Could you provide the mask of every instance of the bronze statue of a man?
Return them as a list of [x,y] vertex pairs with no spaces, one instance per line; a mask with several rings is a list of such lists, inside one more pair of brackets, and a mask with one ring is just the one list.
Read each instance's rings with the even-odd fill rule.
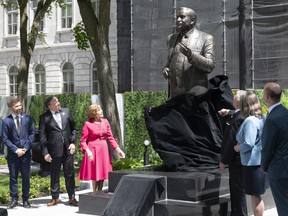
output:
[[177,19],[176,24],[177,28],[177,32],[168,36],[168,62],[162,71],[165,78],[169,78],[170,90],[170,97],[172,97],[189,92],[193,87],[199,86],[207,88],[208,82],[208,74],[212,72],[215,66],[215,44],[214,37],[211,35],[197,30],[195,25],[197,18],[196,14],[192,9],[185,7],[180,7],[177,11]]

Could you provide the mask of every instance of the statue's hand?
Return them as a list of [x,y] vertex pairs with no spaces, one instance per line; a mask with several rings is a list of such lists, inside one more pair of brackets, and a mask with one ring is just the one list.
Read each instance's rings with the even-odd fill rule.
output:
[[191,49],[187,47],[187,45],[182,42],[179,43],[179,44],[181,48],[180,49],[181,53],[187,57],[189,59],[191,59],[192,55],[192,53]]
[[168,67],[164,67],[162,72],[164,77],[167,79],[169,78],[169,73],[170,71]]

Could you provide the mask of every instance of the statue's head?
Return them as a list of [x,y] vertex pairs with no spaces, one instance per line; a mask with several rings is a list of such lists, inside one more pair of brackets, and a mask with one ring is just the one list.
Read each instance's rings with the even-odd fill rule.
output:
[[197,18],[195,11],[190,8],[184,7],[179,7],[177,11],[176,24],[177,30],[186,32],[190,30],[195,26]]

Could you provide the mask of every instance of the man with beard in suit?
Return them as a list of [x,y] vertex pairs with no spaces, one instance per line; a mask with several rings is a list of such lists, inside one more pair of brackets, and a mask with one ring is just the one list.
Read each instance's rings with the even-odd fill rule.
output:
[[29,115],[22,113],[22,106],[21,101],[17,98],[12,98],[7,104],[11,112],[12,113],[3,120],[3,142],[7,147],[7,158],[10,177],[10,195],[12,199],[12,203],[7,207],[11,209],[18,205],[18,182],[17,184],[19,170],[22,178],[22,188],[23,208],[30,208],[31,206],[28,200],[29,196],[30,186],[31,155],[31,150],[32,144],[34,140],[34,123],[32,119]]
[[50,206],[54,206],[60,202],[59,198],[60,188],[60,175],[61,165],[63,165],[63,169],[64,173],[66,187],[69,198],[69,205],[78,206],[78,202],[75,198],[75,189],[74,166],[74,160],[75,144],[74,144],[77,140],[77,130],[73,119],[69,109],[65,108],[61,108],[60,104],[58,100],[55,96],[50,96],[46,99],[45,104],[47,111],[40,116],[39,130],[41,149],[44,156],[44,160],[51,163],[51,169],[50,174],[51,178],[50,182],[52,199],[47,205]]

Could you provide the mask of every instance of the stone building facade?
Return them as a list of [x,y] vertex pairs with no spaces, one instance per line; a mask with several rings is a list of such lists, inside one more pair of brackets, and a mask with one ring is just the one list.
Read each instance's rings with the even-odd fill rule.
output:
[[[72,0],[66,0],[67,6],[64,10],[53,5],[51,15],[44,18],[42,26],[42,31],[45,35],[45,41],[38,40],[29,66],[28,91],[28,95],[65,93],[90,92],[97,95],[98,91],[97,73],[94,56],[91,50],[83,51],[78,49],[72,34],[72,28],[81,21],[81,18],[77,2]],[[18,10],[12,8],[7,10],[0,6],[0,15],[2,22],[0,22],[0,96],[13,96],[17,95],[17,73],[19,65],[20,47],[19,24]],[[116,38],[117,24],[117,12],[116,1],[111,1],[111,10],[110,41],[109,39],[110,46],[113,76],[116,89],[117,89],[117,42]],[[35,8],[37,1],[28,2],[29,26],[31,26]],[[96,15],[99,0],[92,0]]]

